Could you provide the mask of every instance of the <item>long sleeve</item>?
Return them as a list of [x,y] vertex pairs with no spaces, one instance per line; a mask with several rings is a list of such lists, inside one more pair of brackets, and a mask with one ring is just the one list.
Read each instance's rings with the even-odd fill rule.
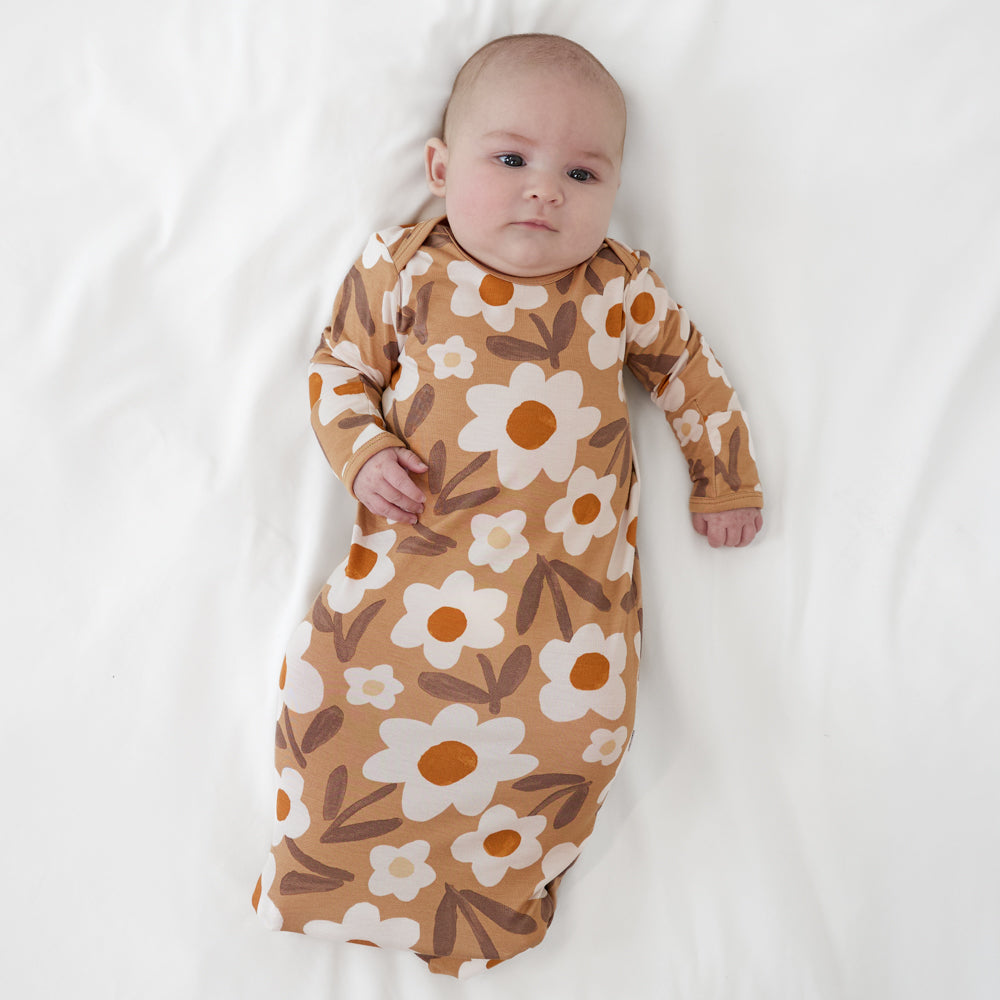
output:
[[672,300],[656,273],[650,269],[648,256],[639,252],[639,265],[624,289],[627,365],[663,412],[684,453],[693,485],[689,505],[692,512],[711,512],[764,505],[749,429],[737,396],[715,356],[682,307]]
[[392,304],[398,296],[399,276],[388,249],[402,231],[397,229],[371,236],[363,253],[346,276],[335,301],[331,323],[324,331],[309,367],[309,391],[312,427],[333,470],[353,493],[353,480],[363,464],[377,451],[405,444],[387,429],[382,407],[382,394],[398,369],[399,348],[394,323],[396,312]]

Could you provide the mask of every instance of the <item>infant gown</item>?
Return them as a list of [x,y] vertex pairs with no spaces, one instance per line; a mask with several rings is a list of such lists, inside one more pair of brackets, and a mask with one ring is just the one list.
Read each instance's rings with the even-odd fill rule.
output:
[[465,978],[538,944],[552,919],[559,880],[579,854],[631,737],[640,647],[641,598],[636,541],[639,486],[622,378],[626,364],[665,414],[687,460],[693,485],[690,510],[708,512],[763,505],[749,434],[734,391],[705,341],[650,268],[647,256],[607,239],[593,257],[567,271],[532,279],[492,273],[458,247],[444,218],[375,234],[344,281],[308,373],[313,427],[333,469],[349,488],[362,464],[380,449],[405,445],[427,463],[427,473],[413,477],[426,496],[425,510],[414,526],[376,517],[359,503],[350,548],[291,637],[280,675],[273,846],[252,901],[265,925],[326,939],[413,950],[433,971]]

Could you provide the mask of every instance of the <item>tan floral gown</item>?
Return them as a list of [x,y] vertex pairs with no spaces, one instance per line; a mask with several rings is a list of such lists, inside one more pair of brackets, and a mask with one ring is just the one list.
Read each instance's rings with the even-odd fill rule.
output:
[[642,619],[636,543],[638,483],[621,374],[627,364],[667,417],[689,463],[694,512],[763,505],[748,432],[735,394],[707,345],[640,254],[608,239],[595,256],[570,271],[534,279],[492,274],[461,251],[443,219],[375,234],[345,280],[309,372],[313,426],[334,470],[349,487],[362,464],[379,449],[405,444],[429,465],[417,480],[428,501],[416,526],[387,522],[359,505],[351,546],[291,638],[281,673],[273,847],[253,900],[267,926],[332,939],[414,950],[436,972],[466,977],[539,943],[553,916],[557,883],[579,853],[631,737]]

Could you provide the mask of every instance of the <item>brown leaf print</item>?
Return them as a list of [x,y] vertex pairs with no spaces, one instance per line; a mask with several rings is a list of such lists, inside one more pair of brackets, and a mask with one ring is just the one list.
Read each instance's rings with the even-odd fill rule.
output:
[[[440,488],[439,494],[434,506],[435,513],[448,514],[461,509],[467,509],[486,503],[500,493],[499,487],[495,486],[464,494],[458,497],[451,496],[455,488],[463,481],[487,463],[491,452],[483,452],[476,456],[472,461]],[[431,450],[432,456],[439,443],[442,447],[438,454],[443,466],[444,454],[444,444],[438,441]],[[443,479],[443,467],[441,475]]]
[[689,470],[689,474],[694,487],[692,495],[696,497],[706,497],[709,480],[705,472],[705,467],[699,458],[699,460],[688,460]]
[[526,581],[518,607],[516,618],[516,627],[519,635],[523,635],[534,621],[540,602],[542,586],[544,578],[544,570],[541,557],[537,556],[536,565]]
[[498,926],[510,933],[518,935],[525,935],[534,933],[537,929],[537,923],[533,918],[472,890],[462,890],[460,896],[476,907],[477,910]]
[[741,439],[740,427],[736,427],[729,441],[729,462],[728,469],[717,455],[715,459],[715,470],[724,480],[734,493],[741,488],[741,479],[738,473],[738,462]]
[[434,284],[433,280],[423,285],[416,294],[416,309],[412,331],[414,335],[421,344],[426,344],[428,335],[427,321],[429,301]]
[[595,431],[589,440],[589,444],[594,447],[603,448],[621,436],[628,426],[628,421],[624,418],[620,418],[609,423]]
[[339,765],[328,777],[322,814],[325,820],[331,820],[335,818],[341,807],[346,793],[348,772],[344,765]]
[[550,345],[553,352],[552,362],[554,367],[558,368],[558,354],[570,344],[576,327],[577,315],[577,310],[574,302],[565,302],[557,312],[553,322]]
[[487,337],[486,344],[488,350],[495,355],[506,360],[516,361],[531,360],[542,360],[550,357],[550,352],[546,346],[505,335],[496,335]]
[[443,485],[446,466],[446,451],[443,441],[439,440],[431,447],[428,457],[428,486],[431,493],[435,495],[440,493]]
[[304,753],[310,753],[330,740],[339,732],[344,720],[344,713],[340,707],[333,705],[319,712],[314,718],[302,739],[301,747]]
[[604,290],[604,284],[592,266],[588,264],[585,273],[585,277],[588,283],[598,294],[602,294]]
[[471,704],[487,704],[491,698],[490,692],[482,689],[470,683],[448,675],[429,672],[418,675],[418,686],[427,693],[434,697],[447,701]]
[[353,881],[355,875],[345,870],[328,866],[304,853],[291,838],[285,837],[284,843],[290,854],[299,864],[316,874],[323,876],[329,879],[337,879],[341,881]]
[[367,295],[363,280],[356,265],[350,270],[344,283],[344,289],[340,307],[331,327],[331,337],[335,342],[339,340],[344,330],[347,320],[347,316],[352,298],[356,314],[362,328],[370,338],[375,333],[375,326],[370,313]]
[[534,774],[515,782],[512,786],[515,790],[524,791],[536,791],[554,787],[582,784],[587,780],[580,775],[561,773],[549,773],[545,774]]
[[473,901],[467,898],[468,889],[456,894],[456,902],[460,911],[468,924],[479,946],[484,958],[495,960],[500,958],[499,953],[482,924],[476,916],[470,903]]
[[436,912],[433,937],[433,946],[435,954],[439,956],[446,956],[451,955],[455,945],[457,933],[457,895],[451,887],[446,885],[444,894]]
[[600,583],[570,564],[560,560],[552,560],[550,564],[552,568],[574,591],[577,595],[601,611],[610,610],[611,603],[605,594]]
[[281,728],[280,721],[276,725],[275,744],[278,749],[287,749],[287,743],[285,739],[284,734]]
[[560,829],[570,823],[577,817],[589,794],[589,782],[588,785],[575,788],[569,795],[557,813],[553,821],[554,829]]
[[508,657],[503,666],[496,684],[497,706],[497,711],[493,713],[493,708],[491,704],[491,712],[496,715],[499,711],[499,699],[509,696],[514,693],[528,674],[531,663],[531,648],[525,644],[516,648]]
[[297,762],[301,768],[305,768],[307,764],[306,760],[295,738],[291,723],[289,710],[286,704],[284,708],[285,731],[287,739]]
[[398,818],[371,821],[334,827],[325,832],[321,838],[322,843],[338,843],[351,842],[384,836],[402,826],[403,820]]
[[609,474],[616,461],[621,460],[617,476],[619,486],[623,486],[631,471],[632,460],[631,439],[631,434],[628,422],[625,418],[620,418],[598,429],[588,441],[592,446],[604,448],[614,440],[616,445],[609,461],[604,471],[604,475]]
[[429,414],[433,406],[435,395],[434,386],[425,383],[416,393],[405,421],[404,428],[404,435],[407,439],[412,436]]
[[448,536],[437,533],[418,522],[412,528],[422,537],[416,538],[410,536],[398,545],[397,551],[411,554],[433,556],[441,555],[456,547],[456,541]]
[[[320,837],[320,843],[345,842],[382,836],[402,825],[402,820],[396,817],[349,825],[345,825],[348,820],[358,813],[393,793],[398,786],[392,783],[380,787],[368,795],[358,800],[338,814],[325,832]],[[346,771],[344,781],[344,790],[346,793]]]
[[416,538],[411,536],[399,544],[397,548],[398,552],[414,555],[429,556],[438,556],[444,554],[448,551],[448,546],[426,540],[422,538]]
[[344,884],[343,880],[329,878],[321,876],[298,872],[288,872],[282,878],[279,885],[279,894],[284,895],[293,895],[328,891],[332,891],[341,888]]
[[557,280],[555,284],[557,289],[561,295],[565,295],[569,290],[572,285],[574,277],[574,272],[571,271]]
[[334,632],[335,628],[334,622],[323,600],[322,595],[318,595],[312,608],[311,621],[314,628],[318,631],[326,633]]
[[338,658],[341,662],[346,662],[352,658],[364,633],[386,602],[385,598],[370,605],[357,615],[354,621],[349,628],[346,638],[343,634],[343,628],[344,616],[339,612],[335,613],[332,619],[335,647]]

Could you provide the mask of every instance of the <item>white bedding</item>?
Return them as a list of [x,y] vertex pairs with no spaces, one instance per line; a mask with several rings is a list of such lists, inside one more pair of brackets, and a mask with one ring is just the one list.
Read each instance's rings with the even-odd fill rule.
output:
[[[0,278],[5,319],[0,389],[6,678],[0,725],[5,756],[0,978],[8,995],[28,998],[383,998],[749,1000],[991,1000],[1000,994],[1000,690],[997,387],[1000,382],[1000,8],[986,0],[580,2],[139,2],[47,0],[8,8],[0,38]],[[751,419],[766,493],[766,532],[748,551],[712,551],[689,527],[686,470],[659,412],[631,390],[642,473],[646,632],[637,737],[541,947],[466,984],[431,977],[416,958],[263,931],[248,904],[270,834],[275,683],[286,639],[346,546],[354,506],[326,465],[309,429],[304,371],[341,278],[370,231],[429,213],[420,159],[459,63],[489,37],[532,29],[567,34],[590,48],[620,80],[631,106],[627,164],[612,234],[645,250],[723,359]]]

